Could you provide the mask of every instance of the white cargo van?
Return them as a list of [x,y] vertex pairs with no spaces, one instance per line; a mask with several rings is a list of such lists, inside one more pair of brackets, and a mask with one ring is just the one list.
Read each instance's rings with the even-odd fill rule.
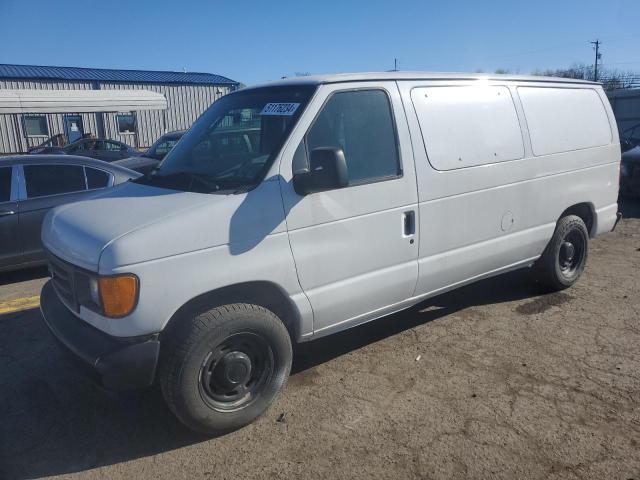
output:
[[48,214],[42,230],[52,278],[43,288],[41,302],[44,320],[56,337],[98,376],[103,385],[114,388],[145,387],[158,380],[169,407],[188,427],[213,434],[228,431],[249,423],[267,409],[287,381],[292,359],[292,344],[313,339],[401,310],[438,293],[513,269],[532,266],[540,283],[556,290],[572,286],[586,266],[589,238],[612,230],[616,222],[620,149],[616,124],[608,101],[599,84],[554,78],[394,72],[306,77],[241,90],[219,99],[197,121],[153,173]]

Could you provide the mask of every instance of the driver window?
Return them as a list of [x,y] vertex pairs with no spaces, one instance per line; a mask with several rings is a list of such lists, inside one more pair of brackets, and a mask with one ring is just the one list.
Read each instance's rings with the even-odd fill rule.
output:
[[348,168],[350,184],[361,184],[388,178],[395,178],[401,175],[401,167],[396,138],[395,128],[388,96],[383,90],[358,90],[335,93],[329,98],[307,134],[307,147],[309,152],[318,147],[331,147],[343,149]]

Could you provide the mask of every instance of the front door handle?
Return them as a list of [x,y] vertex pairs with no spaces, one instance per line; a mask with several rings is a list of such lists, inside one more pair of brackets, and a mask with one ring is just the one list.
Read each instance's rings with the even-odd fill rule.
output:
[[407,211],[403,213],[403,236],[408,237],[413,236],[415,233],[416,224],[415,219],[415,211]]
[[15,213],[14,211],[10,210],[6,210],[4,211],[0,211],[0,217],[5,216],[14,215]]

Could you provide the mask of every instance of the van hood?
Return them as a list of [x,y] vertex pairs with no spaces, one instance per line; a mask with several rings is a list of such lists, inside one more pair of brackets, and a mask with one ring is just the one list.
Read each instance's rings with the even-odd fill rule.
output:
[[[244,194],[207,194],[179,191],[128,182],[99,193],[85,200],[55,208],[45,216],[42,228],[42,240],[45,248],[53,254],[79,267],[102,273],[108,273],[115,268],[226,244],[233,242],[237,244],[255,242],[257,237],[284,229],[282,203],[273,201],[275,193],[279,199],[279,186],[277,181],[265,181],[257,188]],[[256,224],[269,225],[268,230],[256,228]]]

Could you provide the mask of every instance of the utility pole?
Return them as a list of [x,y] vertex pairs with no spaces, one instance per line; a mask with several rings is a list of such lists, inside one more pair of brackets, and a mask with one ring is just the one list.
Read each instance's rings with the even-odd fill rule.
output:
[[594,46],[595,52],[594,74],[594,81],[597,82],[598,80],[598,62],[601,57],[601,54],[599,53],[599,49],[601,42],[597,39],[596,41],[590,42]]

